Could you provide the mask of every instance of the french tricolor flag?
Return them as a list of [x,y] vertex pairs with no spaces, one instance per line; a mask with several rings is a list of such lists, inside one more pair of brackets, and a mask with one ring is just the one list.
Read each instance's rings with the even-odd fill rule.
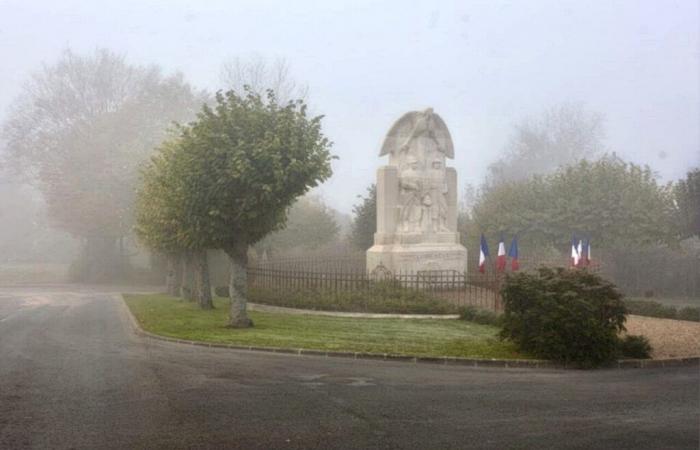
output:
[[481,236],[480,248],[479,261],[479,272],[484,273],[486,269],[486,262],[489,255],[489,251],[487,242],[483,234]]
[[579,267],[583,267],[585,264],[584,245],[583,240],[579,240],[578,243],[577,247],[578,259],[576,266]]
[[581,266],[586,267],[590,265],[591,261],[590,239],[586,239],[583,244],[581,259]]
[[511,270],[516,272],[519,268],[518,253],[518,249],[517,236],[514,236],[509,249],[508,255],[511,259]]
[[501,235],[498,246],[498,251],[497,256],[496,267],[497,271],[501,272],[505,270],[506,266],[506,254],[504,240],[502,235]]
[[579,252],[577,248],[576,237],[574,236],[572,237],[571,250],[571,267],[577,267],[579,263],[580,256]]

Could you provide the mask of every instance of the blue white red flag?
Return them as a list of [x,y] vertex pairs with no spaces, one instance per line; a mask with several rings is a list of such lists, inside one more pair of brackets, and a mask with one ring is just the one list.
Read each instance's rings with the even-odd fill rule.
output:
[[583,248],[583,253],[581,257],[582,259],[581,265],[585,267],[589,266],[591,264],[591,260],[590,239],[588,239],[584,241]]
[[583,267],[585,263],[584,247],[583,240],[579,240],[577,245],[578,261],[576,265],[578,267]]
[[481,236],[480,248],[479,261],[479,272],[484,273],[485,271],[487,258],[489,257],[489,251],[487,242],[483,234]]
[[502,235],[501,235],[498,246],[498,251],[497,256],[496,267],[497,271],[501,272],[505,270],[506,266],[506,254],[504,240]]
[[576,239],[575,234],[572,238],[571,249],[571,259],[570,263],[571,267],[575,267],[578,266],[579,260],[580,255],[577,248]]
[[511,259],[511,270],[516,272],[519,268],[518,253],[518,249],[517,236],[514,236],[509,249],[508,255]]

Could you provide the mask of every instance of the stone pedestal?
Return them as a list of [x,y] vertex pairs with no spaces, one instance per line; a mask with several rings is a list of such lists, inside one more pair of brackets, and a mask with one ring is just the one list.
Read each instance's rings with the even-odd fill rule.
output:
[[392,273],[396,274],[403,273],[414,273],[426,271],[455,271],[461,273],[466,272],[467,266],[467,249],[459,244],[430,244],[419,244],[407,246],[399,245],[375,245],[367,251],[367,267],[370,273],[379,266],[383,266]]
[[374,237],[374,246],[367,251],[367,269],[371,274],[379,267],[394,273],[413,273],[427,271],[450,271],[465,272],[467,268],[467,250],[460,243],[457,227],[457,170],[445,166],[445,158],[453,158],[453,146],[449,132],[441,118],[430,110],[408,113],[396,122],[386,137],[380,156],[390,154],[389,165],[379,168],[377,175],[377,231]]

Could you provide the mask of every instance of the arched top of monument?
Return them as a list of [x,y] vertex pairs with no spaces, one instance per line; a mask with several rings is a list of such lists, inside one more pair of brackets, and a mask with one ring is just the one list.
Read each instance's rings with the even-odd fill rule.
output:
[[381,147],[380,156],[395,152],[408,146],[413,139],[423,135],[426,135],[435,140],[440,151],[448,158],[454,158],[454,149],[452,139],[447,126],[439,115],[433,112],[432,108],[429,108],[424,111],[414,111],[404,114],[401,118],[396,121],[387,134]]

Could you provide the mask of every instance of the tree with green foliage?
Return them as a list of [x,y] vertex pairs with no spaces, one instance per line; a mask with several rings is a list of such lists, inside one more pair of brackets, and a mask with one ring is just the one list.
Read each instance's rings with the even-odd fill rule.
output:
[[673,221],[675,207],[670,185],[658,185],[655,175],[649,168],[622,161],[615,157],[605,157],[593,162],[584,160],[574,165],[565,167],[548,176],[536,176],[524,181],[505,183],[483,192],[474,209],[473,219],[476,224],[475,232],[494,236],[502,232],[510,235],[517,234],[522,237],[521,243],[542,246],[554,246],[566,248],[573,232],[591,238],[597,246],[609,248],[675,242],[677,234]]
[[678,224],[680,229],[681,237],[685,238],[695,236],[700,238],[700,168],[695,168],[688,173],[685,179],[680,180],[675,186],[674,191],[675,200],[678,208],[679,220]]
[[188,170],[181,142],[175,138],[162,143],[148,165],[143,168],[140,186],[137,190],[135,210],[136,222],[134,229],[141,242],[152,251],[165,256],[166,262],[166,291],[172,295],[179,295],[191,301],[196,299],[202,309],[210,309],[214,306],[210,291],[206,253],[206,249],[188,247],[183,237],[182,224],[188,211],[185,207],[184,187],[180,184],[184,179],[183,174]]
[[321,117],[307,117],[307,108],[302,100],[292,101],[280,106],[271,90],[265,98],[249,90],[245,97],[229,91],[216,94],[216,101],[213,107],[205,106],[194,122],[181,130],[180,139],[183,157],[178,159],[187,170],[176,171],[181,179],[175,185],[181,188],[180,241],[185,248],[221,248],[228,256],[231,267],[229,285],[231,305],[229,326],[245,327],[253,325],[246,313],[246,275],[248,247],[259,241],[268,234],[281,228],[286,220],[286,211],[295,199],[331,176],[331,143],[321,132]]
[[373,245],[377,224],[376,184],[372,184],[367,190],[367,194],[364,198],[358,195],[362,202],[353,206],[353,212],[354,216],[350,234],[350,243],[356,248],[360,250],[367,250]]
[[135,232],[142,243],[151,250],[166,255],[166,291],[172,295],[177,295],[175,262],[182,249],[178,240],[178,219],[174,214],[175,210],[172,206],[175,191],[169,178],[169,171],[177,145],[177,141],[167,141],[160,145],[158,152],[151,161],[142,171],[142,181],[137,192],[135,207]]
[[331,209],[318,197],[307,196],[296,200],[288,210],[284,228],[268,235],[255,246],[258,251],[265,251],[269,253],[278,253],[298,248],[308,250],[313,250],[333,242],[338,237],[339,227]]

